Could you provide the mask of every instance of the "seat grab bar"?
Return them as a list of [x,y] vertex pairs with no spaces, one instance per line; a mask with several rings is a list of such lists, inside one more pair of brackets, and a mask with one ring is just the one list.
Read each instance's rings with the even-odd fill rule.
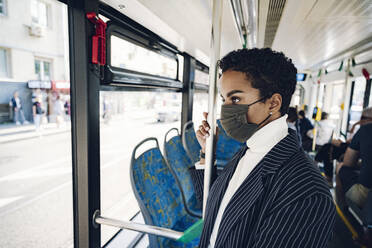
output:
[[171,229],[160,227],[127,221],[118,220],[101,216],[99,211],[96,211],[93,217],[93,221],[94,225],[98,227],[98,224],[102,225],[106,225],[116,227],[122,229],[126,229],[139,232],[144,233],[160,236],[167,238],[173,239],[174,240],[178,240],[182,237],[184,233],[183,232],[175,231]]

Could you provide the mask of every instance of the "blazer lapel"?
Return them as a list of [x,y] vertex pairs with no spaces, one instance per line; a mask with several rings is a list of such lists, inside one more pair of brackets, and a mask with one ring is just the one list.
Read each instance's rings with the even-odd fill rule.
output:
[[263,192],[264,188],[261,176],[262,160],[244,181],[235,193],[226,207],[220,225],[215,246],[216,247],[220,247],[220,244],[224,244],[225,241],[234,226],[240,218],[248,212]]
[[202,234],[200,243],[200,247],[207,247],[211,234],[213,230],[215,220],[222,200],[230,180],[234,173],[236,167],[239,161],[244,154],[247,149],[246,146],[239,151],[239,152],[224,169],[223,173],[219,176],[217,178],[213,184],[208,197],[207,204],[208,208],[207,208],[204,222],[204,226]]
[[[297,141],[295,132],[289,131],[288,135],[271,149],[265,156],[256,166],[235,193],[228,204],[223,214],[219,229],[216,242],[215,247],[220,247],[225,241],[235,224],[246,214],[247,214],[252,207],[260,197],[264,191],[263,177],[268,174],[272,174],[276,172],[284,162],[288,160],[295,152],[299,150],[299,146]],[[227,183],[228,183],[232,176],[231,175]],[[223,194],[220,201],[222,200]],[[225,191],[226,191],[227,185]]]

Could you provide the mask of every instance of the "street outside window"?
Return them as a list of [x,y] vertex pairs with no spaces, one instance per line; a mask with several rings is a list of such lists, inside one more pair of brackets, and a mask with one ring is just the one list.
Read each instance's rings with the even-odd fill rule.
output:
[[[68,23],[67,6],[58,0],[0,0],[0,43],[0,112],[0,247],[34,248],[47,247],[73,247],[73,196],[72,183],[71,112],[68,52]],[[28,31],[30,25],[37,29],[43,29],[41,25],[51,26],[50,12],[55,17],[52,28],[40,35]],[[1,16],[5,13],[6,17]]]

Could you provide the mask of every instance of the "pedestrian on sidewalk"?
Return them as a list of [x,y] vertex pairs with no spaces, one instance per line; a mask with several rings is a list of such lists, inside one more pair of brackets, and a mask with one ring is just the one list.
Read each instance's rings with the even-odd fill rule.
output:
[[18,91],[15,91],[9,103],[9,104],[12,108],[13,112],[13,115],[14,119],[13,120],[16,125],[24,124],[28,124],[28,122],[29,121],[25,120],[22,103],[21,99],[19,97]]
[[54,112],[56,116],[56,119],[57,127],[58,129],[63,121],[63,113],[64,107],[59,95],[58,95],[55,102],[54,103]]
[[44,111],[42,107],[42,101],[40,97],[36,97],[34,101],[32,109],[33,109],[33,114],[34,122],[36,130],[36,131],[40,131],[41,124],[42,120],[42,117],[44,113]]

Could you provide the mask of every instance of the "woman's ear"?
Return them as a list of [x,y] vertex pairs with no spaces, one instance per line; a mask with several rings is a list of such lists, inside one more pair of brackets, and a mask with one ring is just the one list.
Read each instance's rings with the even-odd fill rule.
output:
[[282,104],[282,96],[280,94],[276,93],[275,93],[271,96],[270,101],[270,111],[274,114],[280,112],[280,111]]

